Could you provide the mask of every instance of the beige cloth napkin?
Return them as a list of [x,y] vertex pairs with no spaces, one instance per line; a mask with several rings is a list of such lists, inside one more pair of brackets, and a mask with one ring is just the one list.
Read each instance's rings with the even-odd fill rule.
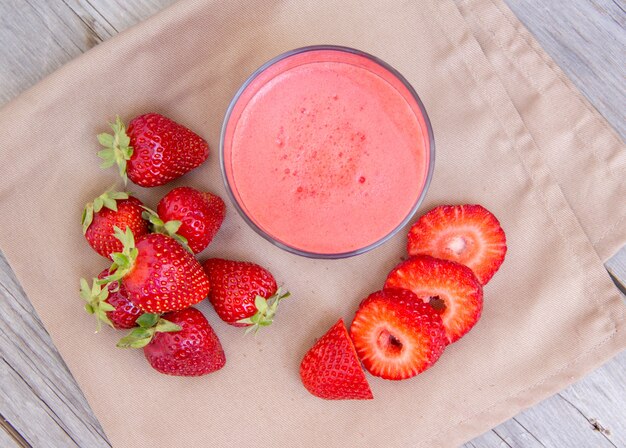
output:
[[[59,70],[0,111],[0,243],[23,286],[115,447],[252,446],[324,447],[452,446],[475,436],[578,379],[626,346],[624,306],[601,263],[626,242],[624,169],[626,156],[623,145],[499,0],[468,0],[457,5],[451,0],[340,3],[334,2],[185,0],[98,47]],[[254,338],[222,323],[206,303],[199,305],[221,338],[228,359],[224,370],[202,378],[163,377],[150,369],[140,352],[115,349],[116,331],[93,332],[93,321],[83,312],[76,279],[97,274],[106,264],[84,242],[79,222],[82,205],[116,181],[114,171],[99,171],[95,137],[118,112],[126,119],[148,110],[164,113],[196,130],[208,140],[213,150],[206,164],[173,184],[152,190],[130,187],[152,207],[164,192],[180,184],[225,194],[216,155],[220,126],[227,104],[242,81],[262,62],[288,49],[321,42],[352,46],[382,57],[406,76],[419,93],[432,119],[437,147],[436,174],[422,211],[440,203],[482,203],[500,218],[510,246],[504,266],[485,289],[484,317],[468,336],[450,347],[435,367],[409,381],[391,382],[369,377],[375,400],[367,402],[325,402],[309,395],[301,385],[297,369],[304,352],[340,316],[350,321],[361,298],[382,286],[385,275],[404,256],[405,232],[370,253],[341,261],[308,260],[282,251],[256,235],[230,207],[222,230],[201,258],[216,256],[253,260],[266,266],[292,291],[273,327]]]

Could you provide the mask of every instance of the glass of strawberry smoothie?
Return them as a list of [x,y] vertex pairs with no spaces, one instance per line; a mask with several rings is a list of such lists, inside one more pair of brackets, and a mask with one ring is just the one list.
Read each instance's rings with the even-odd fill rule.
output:
[[222,129],[220,148],[220,162],[227,191],[239,213],[260,235],[283,249],[301,255],[319,258],[341,258],[359,254],[379,246],[409,222],[425,196],[434,168],[434,139],[428,116],[416,92],[395,69],[375,57],[354,49],[334,46],[312,46],[287,52],[269,61],[253,73],[238,91],[228,108]]

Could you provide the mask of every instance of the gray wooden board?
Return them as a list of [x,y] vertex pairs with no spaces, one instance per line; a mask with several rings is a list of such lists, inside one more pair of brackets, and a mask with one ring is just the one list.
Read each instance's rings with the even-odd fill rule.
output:
[[[109,445],[99,424],[5,260],[0,253],[0,420],[0,446],[71,447],[105,447]],[[173,2],[169,0],[0,0],[0,106],[69,60]],[[580,89],[624,138],[626,134],[624,78],[626,74],[625,54],[626,42],[624,3],[619,0],[571,0],[566,2],[535,0],[506,0],[511,8]],[[626,441],[626,352],[611,361],[582,380],[466,444],[467,448],[519,447],[624,447]],[[607,263],[607,270],[626,284],[626,248],[622,250]]]

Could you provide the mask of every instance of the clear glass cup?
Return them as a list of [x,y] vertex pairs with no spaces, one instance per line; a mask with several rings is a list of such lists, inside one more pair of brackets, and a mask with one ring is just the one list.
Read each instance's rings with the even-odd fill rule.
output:
[[[294,254],[314,258],[330,259],[350,257],[364,253],[379,246],[391,238],[401,229],[406,226],[419,208],[427,192],[434,171],[435,149],[433,131],[426,111],[418,95],[406,79],[396,70],[388,64],[374,56],[352,48],[328,45],[319,45],[295,49],[284,53],[268,61],[250,75],[237,92],[230,103],[225,115],[221,133],[219,152],[221,170],[227,193],[238,212],[246,222],[261,236],[275,245]],[[253,92],[249,91],[250,86],[270,68],[279,63],[285,66],[284,72],[299,65],[298,59],[303,59],[302,55],[308,52],[317,52],[331,60],[335,54],[340,62],[343,57],[353,58],[358,56],[368,61],[369,67],[375,69],[379,75],[391,84],[396,84],[398,92],[404,92],[403,97],[411,106],[420,125],[424,140],[423,144],[427,163],[424,169],[422,188],[409,212],[391,230],[370,243],[350,250],[326,252],[302,249],[295,244],[286,242],[289,238],[273,234],[262,227],[250,213],[239,194],[234,178],[234,170],[232,160],[232,139],[243,110],[258,91],[270,79],[255,87],[257,91]]]

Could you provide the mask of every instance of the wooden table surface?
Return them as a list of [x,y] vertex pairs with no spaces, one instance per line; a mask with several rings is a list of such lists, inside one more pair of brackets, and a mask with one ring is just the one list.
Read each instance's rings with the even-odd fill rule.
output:
[[[101,447],[109,445],[104,433],[17,281],[9,265],[0,253],[0,418],[0,447],[28,446],[43,447]],[[67,61],[172,3],[175,0],[0,0],[0,106]],[[562,1],[526,0],[505,0],[578,87],[624,138],[626,134],[626,81],[626,15],[623,0],[576,0]],[[626,447],[626,353],[622,353],[586,378],[468,443],[467,447]],[[626,247],[606,264],[617,283],[626,283]]]

